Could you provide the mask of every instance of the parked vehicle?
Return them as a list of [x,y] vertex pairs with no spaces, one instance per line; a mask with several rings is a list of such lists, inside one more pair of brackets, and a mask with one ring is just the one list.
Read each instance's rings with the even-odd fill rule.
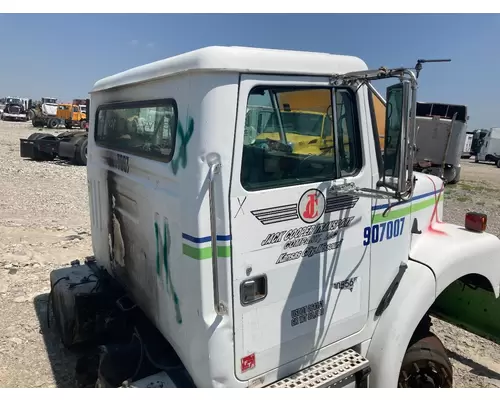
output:
[[27,99],[24,99],[16,97],[6,97],[5,100],[5,104],[2,110],[2,114],[0,116],[1,119],[5,121],[27,121],[26,109],[27,105]]
[[71,104],[59,104],[57,108],[56,117],[62,121],[67,129],[71,129],[74,127],[84,129],[87,121],[86,108],[85,104],[86,100],[78,99],[74,99]]
[[49,128],[55,129],[61,124],[62,120],[57,117],[57,98],[42,97],[41,101],[35,103],[34,105],[30,110],[30,118],[34,127],[43,127],[47,126]]
[[[432,313],[475,332],[499,334],[488,314],[460,313],[471,304],[455,289],[470,285],[496,299],[499,295],[500,269],[490,261],[500,258],[500,238],[485,232],[488,217],[480,213],[466,213],[463,227],[442,222],[444,182],[437,176],[415,172],[417,78],[411,68],[368,70],[366,63],[357,57],[318,53],[234,47],[209,47],[143,66],[97,81],[90,95],[87,169],[93,256],[51,272],[49,302],[60,337],[67,348],[87,344],[86,353],[77,363],[87,365],[98,387],[452,387],[453,369],[441,341],[430,330]],[[318,96],[330,99],[317,112],[332,119],[331,140],[335,149],[328,155],[296,153],[288,137],[284,97],[305,91],[315,92],[299,109],[311,111]],[[267,137],[265,147],[251,139],[259,120],[247,116],[255,105],[271,107],[280,137]],[[374,107],[373,80],[396,79],[387,89],[384,125]],[[384,152],[380,151],[380,125],[384,127]],[[417,77],[424,59],[416,65]]]
[[[489,130],[487,129],[478,129],[474,131],[473,138],[471,146],[470,155],[472,156],[476,156],[479,152],[484,142],[484,137],[488,134]],[[476,157],[476,162],[478,162],[477,158]]]
[[476,163],[480,161],[485,162],[493,162],[500,169],[500,128],[493,127],[483,137],[483,142],[478,152],[475,157],[475,161]]
[[[52,161],[57,157],[79,165],[87,165],[88,125],[86,121],[80,131],[66,132],[61,133],[56,136],[48,133],[40,132],[33,133],[26,139],[20,139],[20,157],[29,158],[39,161]],[[86,103],[87,110],[90,103],[88,99]]]

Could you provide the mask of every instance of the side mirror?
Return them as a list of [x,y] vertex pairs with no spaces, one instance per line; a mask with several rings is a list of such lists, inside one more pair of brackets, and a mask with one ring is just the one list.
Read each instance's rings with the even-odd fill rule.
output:
[[399,194],[406,192],[407,170],[406,164],[409,138],[410,116],[410,104],[411,86],[409,81],[403,81],[403,82],[387,87],[386,98],[385,135],[382,185],[394,190]]

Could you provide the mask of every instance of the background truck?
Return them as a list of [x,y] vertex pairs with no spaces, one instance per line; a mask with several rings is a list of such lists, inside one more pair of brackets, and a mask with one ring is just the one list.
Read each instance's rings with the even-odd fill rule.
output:
[[494,127],[485,133],[482,139],[482,143],[477,154],[475,156],[475,162],[493,162],[500,169],[500,128]]
[[0,118],[5,121],[22,121],[24,122],[28,120],[26,112],[29,105],[29,99],[17,97],[12,97],[10,96],[3,99],[2,113],[0,114]]
[[87,120],[86,109],[86,99],[74,99],[71,104],[58,104],[56,115],[56,117],[62,121],[67,129],[72,129],[73,127],[77,127],[83,129],[85,128]]
[[[496,319],[487,317],[498,308],[500,269],[490,261],[500,259],[500,239],[486,232],[487,215],[471,212],[465,215],[463,227],[442,222],[444,182],[438,177],[414,171],[416,134],[417,78],[411,68],[369,70],[360,58],[319,53],[235,47],[209,47],[143,66],[98,81],[91,92],[87,171],[93,255],[51,272],[48,306],[65,347],[85,349],[77,364],[80,382],[101,387],[257,387],[280,388],[305,387],[452,387],[454,371],[440,339],[429,331],[433,312],[472,331],[499,336]],[[334,151],[327,155],[295,153],[288,144],[284,100],[304,91],[316,91],[299,109],[312,110],[318,97],[330,99],[314,112],[332,116]],[[248,139],[248,133],[258,129],[258,119],[246,118],[254,105],[271,106],[280,138],[269,138],[267,147]],[[375,113],[372,82],[390,78],[396,82],[387,88],[383,155],[379,142],[380,113]],[[472,286],[489,298],[488,313],[463,312],[476,298],[463,299],[457,288]],[[309,128],[298,126],[298,135],[305,135]],[[417,77],[424,60],[416,65]]]
[[61,121],[57,117],[57,98],[52,98],[42,97],[41,101],[35,102],[33,106],[29,111],[29,120],[30,118],[34,127],[42,127],[46,126],[54,129],[58,127]]
[[[61,133],[56,136],[45,132],[37,132],[33,133],[26,139],[20,139],[20,157],[29,158],[38,161],[52,161],[57,157],[61,159],[66,160],[79,165],[87,165],[88,125],[86,121],[82,130],[70,132],[65,132]],[[89,107],[90,101],[87,98],[86,103],[87,110]]]

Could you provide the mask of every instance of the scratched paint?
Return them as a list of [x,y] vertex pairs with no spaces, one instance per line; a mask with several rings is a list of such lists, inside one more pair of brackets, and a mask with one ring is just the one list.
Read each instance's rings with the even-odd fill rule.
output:
[[187,146],[193,134],[194,130],[194,121],[192,117],[188,117],[187,125],[187,129],[185,131],[181,122],[178,122],[177,132],[177,136],[180,141],[179,147],[177,152],[177,156],[170,163],[175,176],[181,166],[184,170],[186,168],[188,159],[187,156]]
[[178,324],[182,324],[182,317],[180,309],[179,299],[175,290],[172,278],[168,258],[169,260],[170,244],[170,233],[168,225],[165,221],[163,227],[163,239],[158,224],[155,220],[156,251],[156,271],[159,278],[161,279],[162,263],[164,268],[166,290],[173,300],[176,314],[176,320]]

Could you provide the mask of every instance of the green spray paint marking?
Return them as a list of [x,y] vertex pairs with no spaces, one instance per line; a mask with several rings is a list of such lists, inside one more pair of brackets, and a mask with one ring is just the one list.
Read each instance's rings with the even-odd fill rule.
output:
[[161,277],[160,245],[162,245],[163,251],[163,263],[165,274],[166,287],[167,293],[171,295],[173,300],[176,313],[176,317],[177,323],[182,324],[182,318],[180,310],[179,300],[174,287],[168,263],[168,257],[170,249],[170,234],[168,226],[165,222],[164,224],[163,237],[163,246],[161,242],[158,223],[155,221],[156,249],[156,271],[158,276]]
[[185,132],[181,123],[178,121],[177,135],[180,140],[180,144],[178,150],[178,154],[176,158],[172,159],[171,164],[174,175],[176,175],[180,165],[184,170],[187,165],[187,146],[193,134],[194,130],[194,119],[188,116],[187,129]]

